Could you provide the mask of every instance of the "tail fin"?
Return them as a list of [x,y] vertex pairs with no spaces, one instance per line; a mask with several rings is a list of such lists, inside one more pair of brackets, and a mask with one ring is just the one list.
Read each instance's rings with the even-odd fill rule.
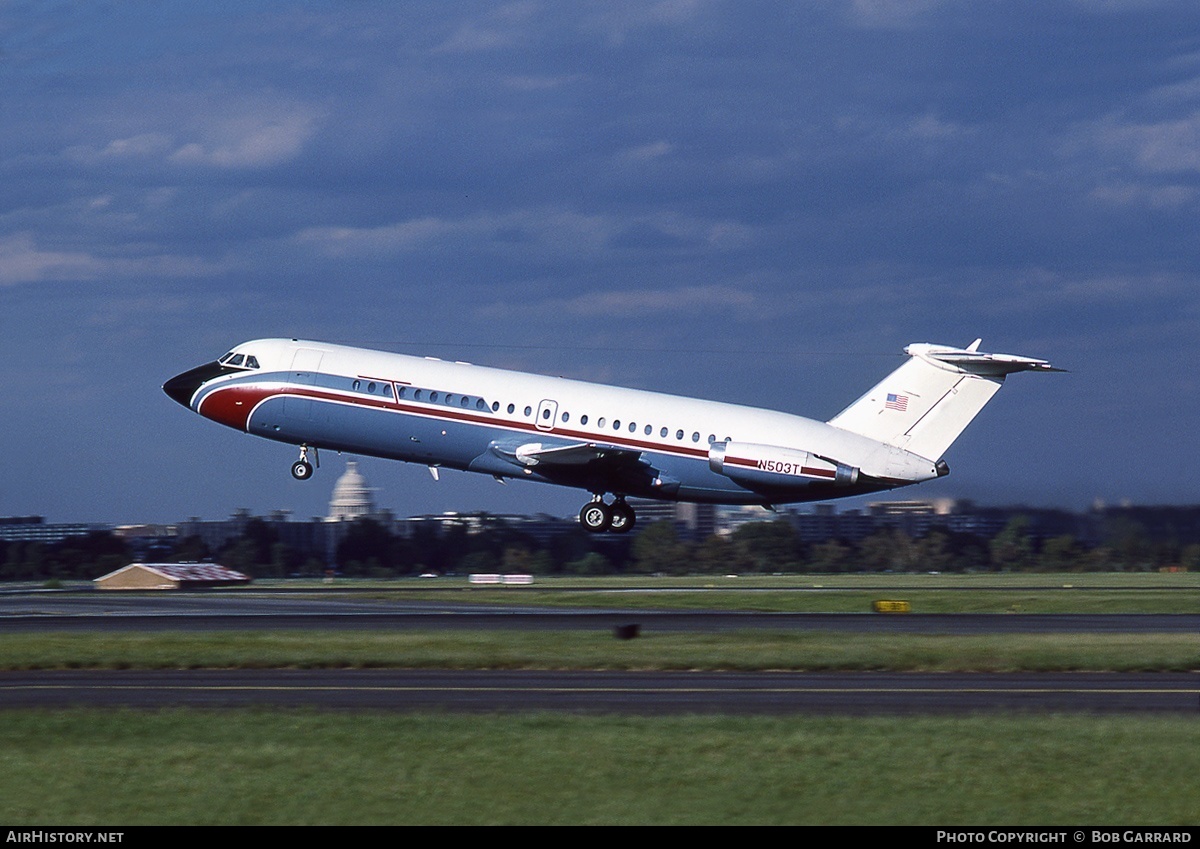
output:
[[982,353],[978,351],[981,339],[964,349],[921,343],[911,344],[904,350],[911,358],[863,396],[829,421],[830,425],[892,445],[934,461],[938,460],[998,390],[1008,374],[1019,371],[1062,371],[1051,366],[1047,361],[1012,355]]

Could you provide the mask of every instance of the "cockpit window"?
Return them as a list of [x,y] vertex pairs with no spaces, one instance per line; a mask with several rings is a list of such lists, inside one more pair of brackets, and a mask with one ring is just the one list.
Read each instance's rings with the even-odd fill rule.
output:
[[220,358],[218,361],[222,365],[257,369],[261,366],[254,355],[247,355],[231,351]]

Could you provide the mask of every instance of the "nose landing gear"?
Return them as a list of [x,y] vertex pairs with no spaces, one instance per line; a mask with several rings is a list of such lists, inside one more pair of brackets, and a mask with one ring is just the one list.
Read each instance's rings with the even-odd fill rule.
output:
[[[308,461],[308,456],[309,446],[303,443],[300,447],[300,458],[291,466],[291,474],[297,480],[308,480],[314,473],[314,465]],[[313,451],[317,466],[319,467],[319,455],[314,447]]]
[[579,516],[581,525],[588,531],[594,533],[610,532],[615,533],[625,533],[632,529],[636,522],[636,516],[632,508],[628,506],[623,496],[618,496],[610,506],[602,500],[602,495],[595,495],[593,499],[581,509]]

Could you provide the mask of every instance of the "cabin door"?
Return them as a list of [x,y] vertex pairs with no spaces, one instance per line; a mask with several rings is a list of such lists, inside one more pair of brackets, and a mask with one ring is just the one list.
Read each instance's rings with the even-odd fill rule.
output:
[[535,423],[538,429],[544,431],[551,431],[555,425],[558,405],[556,401],[551,399],[543,399],[540,403],[538,407]]
[[[315,384],[323,353],[313,349],[300,348],[295,351],[288,382],[298,385],[310,386]],[[313,418],[313,400],[289,394],[284,399],[284,413],[290,418],[309,420]]]

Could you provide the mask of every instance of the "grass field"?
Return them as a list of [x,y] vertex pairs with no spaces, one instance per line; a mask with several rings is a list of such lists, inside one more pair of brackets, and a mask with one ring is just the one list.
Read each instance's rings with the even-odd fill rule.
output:
[[[710,587],[719,589],[832,587],[851,589],[865,587],[888,587],[986,589],[1010,587],[1073,588],[1117,588],[1144,587],[1200,590],[1200,572],[975,572],[963,573],[915,572],[767,573],[748,573],[737,575],[710,574],[681,576],[628,574],[591,576],[535,575],[533,587],[579,589],[609,589],[633,587],[643,589],[672,589],[682,587]],[[317,589],[360,586],[390,588],[451,589],[469,586],[467,575],[430,578],[401,578],[386,580],[339,577],[332,581],[324,579],[260,579],[252,585],[259,588],[306,587]]]
[[460,604],[523,605],[580,608],[729,610],[775,612],[870,613],[872,601],[899,596],[917,613],[1200,613],[1200,573],[1091,573],[1069,574],[1024,573],[934,574],[859,573],[830,575],[764,575],[669,577],[632,576],[575,578],[563,577],[536,578],[533,585],[493,587],[468,584],[465,576],[434,579],[405,579],[387,582],[340,579],[329,585],[261,581],[245,592],[284,586],[338,591],[340,597],[377,601],[382,605],[427,600]]
[[547,714],[502,717],[182,710],[147,713],[116,711],[6,712],[0,728],[0,820],[8,824],[651,824],[1194,825],[1198,819],[1200,726],[1192,717],[1013,716],[870,718],[588,717]]
[[512,631],[418,631],[314,631],[180,632],[7,634],[0,643],[0,669],[379,668],[679,670],[938,671],[1200,671],[1200,634],[1048,634],[966,635],[745,631],[707,634],[650,633],[633,640],[616,640],[607,630],[548,632]]

